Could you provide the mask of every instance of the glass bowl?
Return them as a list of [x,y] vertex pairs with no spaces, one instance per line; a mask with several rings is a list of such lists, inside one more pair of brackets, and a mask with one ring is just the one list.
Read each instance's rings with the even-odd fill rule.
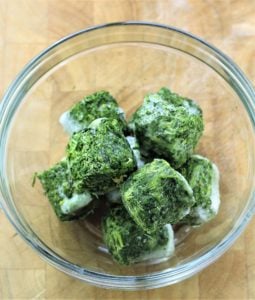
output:
[[[57,42],[38,55],[20,73],[7,91],[1,104],[0,119],[0,173],[1,205],[10,221],[19,233],[37,253],[50,263],[65,273],[89,283],[101,287],[131,290],[160,287],[178,282],[198,272],[216,260],[229,248],[244,229],[255,211],[254,186],[254,103],[255,95],[252,86],[237,66],[221,52],[197,37],[177,29],[157,24],[138,22],[125,22],[92,27],[73,34]],[[39,183],[33,188],[31,184],[34,172],[46,169],[62,157],[68,138],[58,122],[59,116],[73,104],[84,96],[98,90],[106,89],[116,97],[129,117],[141,103],[145,93],[159,90],[163,86],[169,87],[174,91],[197,101],[203,109],[205,122],[205,131],[196,151],[208,157],[218,165],[220,172],[221,207],[218,216],[212,221],[199,228],[190,228],[186,227],[176,230],[176,254],[170,259],[154,260],[126,267],[114,263],[108,254],[102,242],[96,218],[75,222],[59,222],[45,197]]]

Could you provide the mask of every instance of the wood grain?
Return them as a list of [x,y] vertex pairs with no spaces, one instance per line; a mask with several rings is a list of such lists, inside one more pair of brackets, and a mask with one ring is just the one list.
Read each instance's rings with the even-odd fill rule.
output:
[[[0,0],[0,95],[2,95],[7,86],[24,64],[45,47],[56,40],[72,32],[94,24],[124,20],[144,20],[163,23],[182,28],[206,39],[222,50],[234,59],[255,84],[255,2],[248,0],[215,0],[202,1],[198,0],[67,0]],[[199,274],[181,283],[172,286],[150,291],[128,292],[105,290],[93,287],[73,279],[49,266],[36,255],[15,232],[2,212],[0,213],[0,299],[149,299],[197,300],[222,299],[250,299],[255,299],[255,219],[250,223],[245,232],[228,252],[215,263]],[[47,148],[43,143],[38,149]],[[65,87],[65,82],[60,79],[60,83]]]

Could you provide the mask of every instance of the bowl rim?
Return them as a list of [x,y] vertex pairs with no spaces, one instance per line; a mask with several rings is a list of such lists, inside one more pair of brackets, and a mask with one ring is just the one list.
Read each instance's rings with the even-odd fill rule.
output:
[[233,76],[234,80],[238,80],[245,94],[246,100],[240,99],[243,103],[249,116],[253,129],[255,133],[255,92],[252,85],[237,65],[226,55],[206,41],[190,33],[184,31],[175,27],[152,22],[136,21],[120,22],[108,23],[89,27],[68,35],[52,44],[36,56],[26,65],[23,68],[10,85],[6,91],[0,104],[0,203],[8,219],[22,238],[42,257],[48,262],[60,270],[72,276],[94,285],[101,287],[128,290],[134,290],[160,287],[176,283],[191,276],[200,271],[216,260],[230,247],[243,231],[255,212],[255,193],[254,188],[248,200],[248,204],[239,217],[238,221],[223,239],[201,256],[195,259],[187,264],[181,265],[161,271],[156,272],[144,275],[133,276],[113,275],[88,270],[77,265],[68,262],[45,245],[37,236],[33,237],[33,231],[31,231],[32,237],[26,234],[27,230],[18,224],[21,221],[16,219],[4,199],[4,194],[9,191],[5,178],[5,144],[9,127],[5,116],[7,111],[11,109],[11,100],[15,91],[27,74],[36,67],[38,63],[54,48],[77,36],[82,35],[95,30],[103,29],[107,27],[134,26],[156,27],[178,33],[193,40],[204,46],[208,50],[212,52],[214,56],[220,60]]

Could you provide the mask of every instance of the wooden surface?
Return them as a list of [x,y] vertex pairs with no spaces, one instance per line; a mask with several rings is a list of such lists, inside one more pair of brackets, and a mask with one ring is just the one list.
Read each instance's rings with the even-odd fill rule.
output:
[[[195,0],[147,0],[93,0],[0,0],[0,96],[15,75],[27,61],[52,42],[72,32],[94,24],[124,20],[143,20],[159,22],[175,26],[191,32],[204,38],[222,50],[234,59],[255,84],[255,1]],[[15,232],[1,211],[0,213],[0,299],[140,299],[239,299],[255,299],[255,219],[250,223],[245,232],[228,252],[215,263],[199,274],[183,282],[176,285],[155,290],[136,292],[125,292],[106,290],[93,287],[73,279],[51,267],[39,258],[21,239]]]

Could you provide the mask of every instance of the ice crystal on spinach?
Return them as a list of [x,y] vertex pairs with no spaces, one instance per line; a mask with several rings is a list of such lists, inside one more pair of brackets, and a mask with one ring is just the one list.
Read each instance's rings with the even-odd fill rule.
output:
[[84,217],[92,213],[96,205],[96,201],[94,200],[92,195],[86,190],[80,191],[79,194],[74,191],[74,185],[72,177],[69,171],[66,159],[62,160],[49,169],[40,173],[36,174],[36,176],[40,181],[45,193],[49,200],[56,214],[62,221],[66,221],[76,219],[82,216]]
[[130,215],[140,228],[149,233],[154,232],[166,224],[174,224],[179,222],[185,215],[189,213],[190,208],[194,203],[193,191],[183,176],[172,168],[169,163],[162,159],[154,159],[152,162],[145,165],[140,169],[133,173],[121,187],[122,201]]
[[139,262],[144,260],[160,258],[170,256],[174,250],[174,242],[173,233],[170,223],[153,234],[146,233],[140,228],[136,224],[129,215],[127,211],[122,207],[116,207],[111,209],[103,220],[102,224],[103,238],[108,248],[110,253],[115,261],[121,264],[127,265],[131,263]]
[[105,194],[106,199],[111,203],[121,203],[121,196],[120,191],[119,189],[115,189],[115,190],[109,192]]
[[210,161],[206,158],[199,155],[192,155],[190,158],[179,170],[187,180],[193,190],[195,201],[195,203],[190,212],[181,222],[192,225],[199,225],[202,223],[209,221],[217,215],[220,203],[219,188],[219,172],[217,166]]
[[124,112],[118,105],[116,101],[110,93],[106,91],[99,91],[87,96],[82,100],[74,105],[70,110],[62,114],[60,118],[60,122],[63,126],[66,132],[70,134],[81,130],[88,127],[89,124],[96,119],[104,117],[111,118],[118,120],[120,126],[124,129],[126,128],[126,124]]
[[101,118],[93,121],[88,128],[73,134],[68,144],[66,151],[72,176],[75,183],[75,187],[78,192],[85,189],[100,194],[108,192],[116,188],[130,173],[136,169],[136,162],[132,151],[125,137],[119,124],[118,120],[114,119]]
[[131,136],[127,136],[126,138],[130,146],[133,151],[135,159],[136,159],[137,167],[138,169],[142,167],[145,163],[141,155],[139,145],[135,137]]
[[161,88],[158,93],[150,94],[146,96],[142,105],[134,114],[129,126],[133,128],[144,155],[164,158],[168,160],[172,166],[176,168],[181,166],[189,157],[193,152],[202,134],[204,126],[203,123],[202,111],[198,105],[192,100],[182,97],[177,94],[173,93],[167,88]]

